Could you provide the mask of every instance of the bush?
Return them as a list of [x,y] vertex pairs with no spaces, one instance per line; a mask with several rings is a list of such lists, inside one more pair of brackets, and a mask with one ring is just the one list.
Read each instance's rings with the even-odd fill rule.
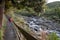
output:
[[48,36],[48,40],[60,40],[58,36],[57,37],[56,33],[52,33]]

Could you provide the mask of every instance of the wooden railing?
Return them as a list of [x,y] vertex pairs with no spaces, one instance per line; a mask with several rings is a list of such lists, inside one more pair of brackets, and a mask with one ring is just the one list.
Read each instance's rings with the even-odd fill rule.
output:
[[16,22],[13,22],[15,25],[20,31],[24,36],[27,40],[38,40],[35,38],[24,30],[17,25],[14,23]]

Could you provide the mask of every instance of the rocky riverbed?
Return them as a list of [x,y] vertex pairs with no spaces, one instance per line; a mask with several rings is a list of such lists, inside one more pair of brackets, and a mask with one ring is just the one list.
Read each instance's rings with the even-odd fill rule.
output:
[[22,17],[25,21],[24,23],[28,25],[30,29],[36,33],[38,36],[42,30],[43,30],[47,33],[49,34],[53,32],[55,32],[57,36],[59,36],[60,38],[60,24],[55,22],[54,20],[49,20],[43,17],[30,17],[18,15],[18,17]]
[[56,35],[60,37],[60,24],[57,23],[53,21],[46,19],[43,17],[39,18],[37,17],[22,17],[25,19],[25,23],[27,23],[31,29],[32,30],[37,34],[39,34],[41,30],[43,30],[48,33],[56,32],[54,33],[58,34]]

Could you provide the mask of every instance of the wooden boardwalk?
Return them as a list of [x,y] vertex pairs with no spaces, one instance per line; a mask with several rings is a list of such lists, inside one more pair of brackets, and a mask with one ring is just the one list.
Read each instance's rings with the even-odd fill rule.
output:
[[[20,31],[19,33],[21,33],[25,37],[26,40],[38,40],[24,30],[24,29],[20,28],[18,25],[15,24],[15,22],[11,22],[8,19],[7,26],[5,31],[5,37],[4,37],[4,40],[17,40],[17,37],[18,35],[16,35],[16,30],[14,30],[15,29],[14,26]],[[5,15],[7,19],[10,18]],[[18,39],[18,40],[20,40],[20,39]],[[14,25],[13,24],[14,24]],[[20,38],[20,37],[19,38]]]

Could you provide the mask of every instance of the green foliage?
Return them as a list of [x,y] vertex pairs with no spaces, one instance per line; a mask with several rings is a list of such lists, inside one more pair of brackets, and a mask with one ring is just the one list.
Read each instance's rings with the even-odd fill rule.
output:
[[56,7],[56,8],[47,9],[47,10],[44,15],[44,16],[57,21],[60,21],[60,7]]
[[36,14],[30,7],[28,11],[25,9],[15,11],[15,14],[26,16],[30,16],[29,17],[33,16],[37,16],[37,12]]
[[1,27],[0,32],[0,40],[3,40],[3,29]]
[[12,5],[11,1],[5,0],[5,11],[11,7],[12,7]]
[[[19,9],[27,8],[31,8],[36,12],[43,12],[44,7],[45,3],[45,0],[10,0],[6,0],[6,4],[5,4],[7,8],[9,8],[9,4],[8,6],[9,3],[11,7],[11,2],[13,5],[13,6]],[[8,2],[10,1],[10,3]]]
[[48,40],[59,40],[58,35],[57,37],[56,33],[52,33],[48,36]]

